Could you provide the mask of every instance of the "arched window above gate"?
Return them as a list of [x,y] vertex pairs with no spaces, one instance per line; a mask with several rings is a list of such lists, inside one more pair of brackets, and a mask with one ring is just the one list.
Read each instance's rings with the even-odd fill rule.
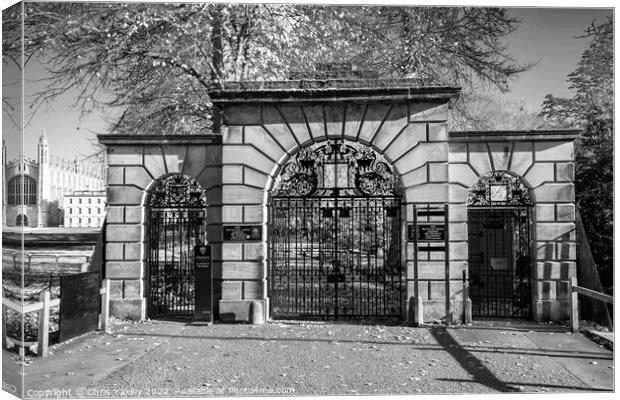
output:
[[205,191],[201,189],[198,183],[192,178],[182,175],[172,175],[158,182],[152,190],[148,205],[152,208],[203,208],[207,206],[207,203]]
[[510,206],[525,207],[533,205],[531,195],[529,190],[519,178],[504,171],[494,171],[484,175],[474,184],[470,190],[467,201],[468,206]]
[[400,195],[400,188],[394,170],[384,158],[369,147],[348,142],[341,139],[333,139],[326,142],[317,143],[301,149],[291,160],[284,165],[274,185],[271,196],[320,196],[324,197],[345,196],[395,196]]

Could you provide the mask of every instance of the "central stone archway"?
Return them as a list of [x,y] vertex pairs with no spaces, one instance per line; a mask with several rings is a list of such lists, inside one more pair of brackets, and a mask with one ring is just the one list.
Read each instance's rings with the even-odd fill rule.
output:
[[404,273],[401,261],[401,189],[394,169],[384,158],[369,147],[342,139],[332,139],[304,147],[282,167],[271,192],[269,237],[270,247],[269,283],[270,313],[273,318],[310,317],[332,318],[345,317],[401,317],[404,294]]

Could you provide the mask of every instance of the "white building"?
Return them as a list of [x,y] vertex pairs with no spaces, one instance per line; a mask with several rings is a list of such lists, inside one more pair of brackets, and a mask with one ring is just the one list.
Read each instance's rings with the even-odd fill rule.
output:
[[105,205],[106,194],[105,190],[82,190],[65,193],[63,207],[65,211],[64,216],[64,227],[100,227],[103,223],[106,211],[106,203]]

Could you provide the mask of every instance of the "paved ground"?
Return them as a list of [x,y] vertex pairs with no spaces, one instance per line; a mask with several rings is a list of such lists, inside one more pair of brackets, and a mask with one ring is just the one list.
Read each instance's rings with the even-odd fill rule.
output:
[[[489,322],[455,327],[432,326],[420,328],[342,323],[276,322],[260,326],[230,325],[198,326],[176,322],[116,323],[112,334],[93,333],[53,348],[53,354],[46,359],[32,358],[32,364],[24,367],[26,397],[56,396],[97,397],[247,395],[271,395],[450,393],[545,392],[608,392],[613,390],[613,352],[579,334],[572,334],[562,326],[519,323],[505,321],[501,324]],[[6,350],[3,355],[5,389],[20,377],[14,371],[18,366]]]

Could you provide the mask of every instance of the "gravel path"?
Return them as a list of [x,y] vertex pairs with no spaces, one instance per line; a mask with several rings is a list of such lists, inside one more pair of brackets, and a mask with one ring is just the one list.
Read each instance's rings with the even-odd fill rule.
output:
[[142,396],[279,395],[397,394],[420,393],[562,392],[613,390],[613,353],[579,335],[572,335],[561,327],[535,332],[527,329],[483,327],[433,327],[415,328],[399,326],[361,325],[343,323],[273,322],[261,326],[234,325],[193,326],[180,323],[156,322],[117,326],[123,340],[144,343],[145,354],[81,391],[84,396]]

